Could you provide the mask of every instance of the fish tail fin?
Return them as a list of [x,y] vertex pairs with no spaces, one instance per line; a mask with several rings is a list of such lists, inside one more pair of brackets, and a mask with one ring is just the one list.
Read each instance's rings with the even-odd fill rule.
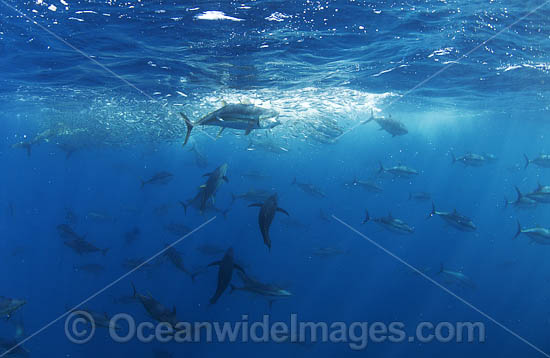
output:
[[383,165],[379,160],[378,164],[379,162],[379,167],[378,174],[382,174],[385,170],[385,167],[384,169]]
[[434,202],[432,200],[432,210],[429,215],[428,215],[426,219],[428,219],[434,216],[435,214],[436,216],[436,210]]
[[183,119],[184,120],[187,127],[187,130],[185,139],[183,145],[184,146],[186,145],[188,141],[192,130],[194,125],[193,124],[184,113],[180,112],[180,114]]
[[369,213],[368,210],[365,210],[365,218],[362,223],[363,224],[367,223],[370,219]]
[[526,169],[530,163],[530,161],[526,154],[523,154],[525,159],[525,166],[524,168]]
[[101,252],[104,257],[108,252],[110,248],[104,248],[106,249],[102,249]]
[[442,274],[440,273],[444,272],[444,264],[442,263],[440,263],[440,268],[437,274]]
[[453,152],[451,152],[452,160],[452,164],[454,164],[457,160]]
[[230,294],[233,293],[233,292],[236,288],[237,287],[232,284],[230,284],[230,293],[229,291]]
[[517,200],[519,201],[523,196],[523,195],[517,186],[515,186],[515,188],[517,195]]
[[361,124],[366,124],[374,120],[374,113],[372,108],[371,110],[371,114],[370,118],[362,122]]
[[131,284],[133,291],[133,295],[132,297],[136,298],[137,296],[137,292],[135,287],[132,281]]
[[143,188],[145,185],[146,184],[144,180],[140,179],[141,184],[140,188]]
[[514,237],[512,238],[514,239],[518,237],[520,235],[522,231],[521,225],[518,219],[517,222],[517,231]]
[[181,201],[179,201],[180,205],[184,207],[184,211],[186,215],[187,212],[187,204],[185,202]]
[[268,303],[270,311],[272,309],[273,303],[275,300],[269,300],[269,303]]
[[236,197],[234,193],[231,193],[232,200],[230,205],[234,205],[232,204],[236,201]]

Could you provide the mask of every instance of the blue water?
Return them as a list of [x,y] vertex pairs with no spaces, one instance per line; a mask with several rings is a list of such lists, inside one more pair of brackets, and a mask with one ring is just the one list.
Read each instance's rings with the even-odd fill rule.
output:
[[[466,357],[541,357],[548,351],[550,279],[547,247],[533,242],[523,234],[513,241],[518,219],[523,228],[550,227],[547,203],[526,211],[503,205],[516,197],[514,186],[527,193],[550,182],[549,170],[531,163],[525,170],[524,152],[531,160],[548,150],[550,6],[541,1],[440,1],[436,2],[290,1],[209,2],[205,1],[0,1],[0,6],[0,155],[4,169],[0,179],[0,256],[2,260],[1,295],[27,301],[10,319],[0,323],[0,339],[21,342],[30,356],[95,357],[99,355],[145,357],[178,356],[287,356]],[[252,323],[268,313],[271,321],[288,321],[293,312],[304,322],[403,322],[408,338],[420,322],[482,322],[485,326],[486,342],[372,343],[358,352],[345,343],[140,343],[114,343],[106,329],[98,327],[92,341],[79,346],[66,339],[63,314],[108,285],[107,289],[82,306],[106,314],[129,313],[139,322],[152,320],[140,303],[123,304],[116,300],[132,294],[132,284],[170,309],[176,305],[179,321],[240,321],[245,314]],[[214,218],[212,222],[176,244],[187,268],[194,272],[223,257],[223,252],[209,256],[196,249],[205,244],[234,248],[236,260],[256,279],[285,287],[293,296],[268,304],[268,299],[242,292],[224,293],[215,305],[208,305],[217,285],[217,267],[211,267],[194,280],[164,259],[118,280],[131,270],[122,264],[128,259],[148,259],[183,235],[166,230],[169,224],[185,225],[185,233]],[[178,113],[183,111],[194,121],[221,107],[225,103],[249,103],[280,112],[281,125],[271,130],[255,130],[249,135],[228,128],[217,140],[218,127],[195,130],[184,149],[185,125]],[[264,246],[258,225],[258,209],[231,196],[261,188],[278,193],[279,205],[291,214],[277,213],[271,227],[272,250]],[[183,209],[179,202],[193,198],[208,173],[226,162],[228,182],[221,183],[214,204],[228,214]],[[75,232],[109,253],[77,254],[65,245],[56,227],[69,224]],[[427,220],[433,202],[438,211],[456,211],[474,220],[475,232],[458,231],[437,217]],[[396,235],[371,222],[362,224],[367,209],[374,219],[391,214],[415,228],[412,235]],[[406,125],[409,134],[393,137],[374,123],[363,124],[373,110],[376,117],[397,118]],[[419,171],[411,180],[378,175],[379,161],[386,167],[402,164]],[[497,156],[480,167],[465,167],[451,159],[469,153]],[[141,187],[139,183],[164,170],[174,174],[170,183]],[[378,194],[350,185],[354,178],[373,181],[384,190]],[[314,197],[291,184],[294,179],[317,186],[326,196]],[[469,284],[457,283],[439,272],[441,267],[466,276]],[[99,275],[75,269],[79,264],[100,264],[105,268]],[[421,202],[408,199],[410,192],[430,192],[431,199]],[[16,144],[31,141],[47,131],[29,152]],[[131,244],[124,237],[136,227],[140,232]],[[328,258],[316,254],[320,247],[335,251]],[[14,330],[21,321],[25,332],[16,336]],[[192,145],[200,151],[206,163],[199,162]],[[246,176],[249,172],[262,173],[263,178]],[[234,272],[233,284],[243,284]]]

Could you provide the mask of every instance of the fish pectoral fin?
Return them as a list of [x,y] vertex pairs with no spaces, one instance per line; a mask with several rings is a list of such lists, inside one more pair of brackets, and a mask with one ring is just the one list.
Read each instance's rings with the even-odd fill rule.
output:
[[245,130],[245,136],[249,135],[253,128],[252,127],[252,126],[248,128]]
[[220,265],[221,263],[221,259],[220,261],[216,261],[209,264],[208,267],[213,266]]
[[229,178],[228,180],[227,176],[223,176],[223,180],[227,183],[229,183]]
[[240,265],[236,264],[234,264],[234,268],[240,271],[244,274],[246,274],[244,270]]
[[261,207],[264,205],[261,203],[254,203],[247,206],[251,207]]
[[217,136],[217,138],[221,137],[222,134],[225,129],[225,127],[222,127],[219,132]]
[[288,212],[285,210],[279,207],[275,210],[277,211],[285,214],[288,216],[290,216]]
[[204,177],[212,175],[212,173],[206,173],[202,176]]

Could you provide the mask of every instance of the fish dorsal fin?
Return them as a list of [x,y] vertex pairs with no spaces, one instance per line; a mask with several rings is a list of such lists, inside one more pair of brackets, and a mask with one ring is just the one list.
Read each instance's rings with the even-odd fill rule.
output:
[[227,102],[225,100],[221,100],[220,105],[221,103],[222,107],[227,106]]
[[175,314],[176,316],[176,307],[174,304],[172,312],[174,316]]

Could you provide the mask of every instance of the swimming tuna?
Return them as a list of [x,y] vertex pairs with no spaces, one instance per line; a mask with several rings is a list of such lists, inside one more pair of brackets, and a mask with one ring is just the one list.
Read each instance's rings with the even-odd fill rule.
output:
[[101,249],[97,247],[88,241],[81,239],[74,239],[70,240],[64,240],[64,244],[80,255],[89,253],[100,252],[105,256],[110,248]]
[[320,197],[322,198],[327,196],[318,188],[312,184],[308,183],[303,183],[299,182],[294,178],[291,184],[296,185],[303,191],[312,196],[316,197]]
[[544,186],[539,183],[537,189],[534,191],[525,195],[528,198],[540,203],[550,203],[550,186]]
[[470,278],[460,271],[456,271],[445,269],[443,264],[441,264],[440,269],[437,275],[443,275],[448,283],[453,283],[461,286],[470,288],[475,289],[476,285],[472,282]]
[[370,192],[375,193],[379,193],[383,191],[383,189],[374,182],[373,181],[369,181],[359,180],[357,178],[353,178],[355,179],[350,183],[348,183],[344,184],[348,187],[353,187],[362,188]]
[[371,111],[371,117],[366,121],[361,124],[370,123],[368,122],[374,121],[379,124],[381,130],[385,131],[392,135],[392,137],[404,135],[408,133],[408,131],[403,123],[397,120],[392,119],[391,115],[387,118],[381,117],[376,119],[372,110]]
[[546,154],[542,154],[540,155],[536,158],[530,161],[526,154],[524,154],[525,162],[526,160],[525,168],[527,168],[530,163],[532,163],[540,167],[546,168],[550,168],[550,155]]
[[26,301],[17,299],[0,296],[0,317],[4,317],[8,319],[18,310],[24,305],[26,304]]
[[292,293],[287,290],[275,285],[271,284],[266,284],[258,281],[248,276],[242,272],[238,272],[239,276],[243,282],[243,286],[239,287],[232,284],[230,284],[231,291],[229,292],[231,293],[236,290],[239,290],[248,292],[269,298],[269,302],[270,308],[275,298],[284,298],[292,296]]
[[409,196],[408,199],[410,200],[414,200],[420,202],[427,201],[431,200],[431,194],[427,192],[409,192]]
[[456,209],[453,210],[453,212],[444,212],[436,211],[434,203],[432,201],[432,210],[428,217],[428,218],[432,217],[436,215],[440,217],[447,223],[453,227],[461,231],[471,232],[476,230],[477,228],[471,219],[458,213]]
[[257,203],[249,205],[249,207],[261,207],[258,219],[261,233],[265,244],[270,250],[271,247],[271,241],[269,233],[269,229],[277,211],[281,212],[289,216],[288,212],[278,206],[277,199],[277,194],[274,194],[267,199],[264,203]]
[[366,211],[366,216],[362,223],[364,224],[370,221],[374,221],[375,222],[387,230],[395,233],[402,234],[410,234],[414,233],[414,229],[407,224],[403,221],[399,219],[393,217],[390,212],[387,217],[383,217],[371,219],[369,215],[368,211]]
[[165,251],[164,255],[167,259],[168,258],[177,269],[189,275],[193,278],[192,273],[186,269],[185,265],[184,267],[183,259],[180,253],[173,247],[168,247],[168,244],[164,246],[169,248]]
[[208,181],[199,188],[204,190],[201,203],[200,209],[201,215],[206,208],[208,200],[211,200],[212,204],[215,205],[214,198],[217,191],[223,182],[223,181],[227,182],[229,181],[226,175],[227,174],[228,164],[224,163],[212,172],[202,176],[208,176]]
[[176,307],[174,306],[172,310],[170,310],[164,306],[150,295],[144,295],[137,292],[134,285],[132,283],[133,293],[133,297],[138,299],[150,317],[159,322],[165,322],[170,324],[175,329],[178,322],[176,315]]
[[210,304],[215,304],[220,297],[229,285],[232,278],[233,271],[234,267],[244,273],[245,273],[244,269],[240,266],[234,262],[234,253],[233,248],[229,248],[222,259],[222,260],[213,262],[207,266],[212,266],[219,265],[218,278],[218,282],[216,292],[210,300]]
[[517,208],[532,208],[536,207],[537,203],[537,201],[527,196],[524,196],[520,191],[518,187],[514,187],[517,193],[517,199],[514,201],[508,201],[506,197],[505,198],[505,207],[509,206],[507,205],[511,205]]
[[525,234],[530,237],[531,243],[535,243],[543,245],[550,245],[550,229],[548,228],[539,227],[529,228],[523,229],[518,219],[517,224],[517,231],[514,237],[515,240],[520,234]]
[[469,153],[461,157],[456,158],[454,154],[455,153],[451,153],[452,157],[452,162],[453,164],[457,162],[458,162],[464,165],[464,166],[479,167],[484,165],[488,163],[485,157],[481,155],[472,153]]
[[403,178],[410,178],[415,176],[419,174],[416,170],[411,168],[404,165],[400,165],[388,168],[384,168],[384,167],[381,162],[379,162],[379,166],[378,175],[386,173],[392,174],[394,177]]
[[228,104],[217,110],[205,116],[193,124],[184,113],[180,113],[186,124],[187,132],[183,146],[188,142],[192,130],[196,125],[205,126],[213,126],[222,127],[218,135],[221,135],[225,128],[244,130],[247,136],[253,129],[269,129],[281,124],[277,119],[279,115],[276,111],[260,107],[250,104]]
[[238,199],[240,199],[251,202],[262,202],[264,201],[272,195],[271,191],[259,189],[261,190],[259,190],[252,189],[247,192],[240,194],[234,195],[236,194],[232,194],[232,203]]
[[174,176],[174,175],[168,172],[164,171],[157,173],[152,177],[148,180],[144,181],[145,180],[141,180],[141,188],[148,184],[166,184],[172,180]]

